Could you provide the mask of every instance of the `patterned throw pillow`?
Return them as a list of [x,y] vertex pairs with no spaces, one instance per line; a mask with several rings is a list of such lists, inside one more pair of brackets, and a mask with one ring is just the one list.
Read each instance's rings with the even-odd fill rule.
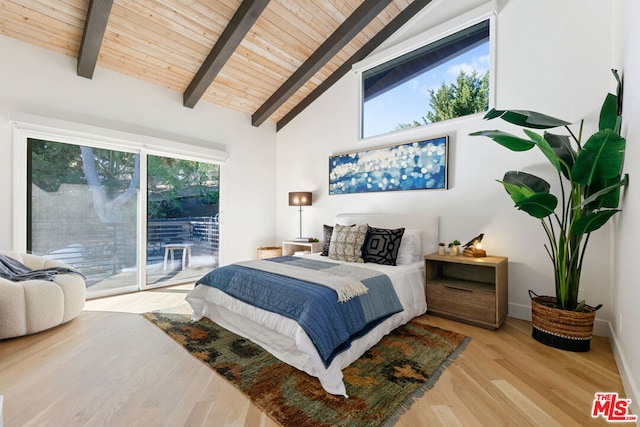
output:
[[334,226],[329,247],[329,258],[332,259],[351,262],[363,263],[362,252],[362,246],[365,240],[368,224],[349,226],[344,226],[337,224]]
[[[323,225],[323,250],[321,254],[321,256],[327,256],[329,255],[329,251],[330,243],[333,231],[334,226],[326,225],[327,224]],[[351,227],[356,224],[353,224],[348,227]]]
[[405,228],[393,229],[385,229],[369,227],[362,250],[364,262],[369,262],[378,264],[395,266],[403,234],[404,234]]

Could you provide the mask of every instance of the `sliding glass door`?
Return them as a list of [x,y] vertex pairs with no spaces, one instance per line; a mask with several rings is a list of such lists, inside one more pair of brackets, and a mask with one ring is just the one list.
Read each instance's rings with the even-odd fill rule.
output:
[[219,165],[160,156],[147,155],[147,170],[146,281],[146,287],[154,287],[196,280],[218,265],[219,233],[219,192],[220,170]]
[[137,219],[139,214],[140,154],[134,153],[28,138],[27,233],[27,250],[32,253],[61,261],[79,270],[85,275],[88,294],[108,294],[138,290],[138,240]]
[[27,138],[27,252],[59,260],[81,271],[86,277],[88,296],[95,297],[194,281],[219,264],[219,196],[220,166],[216,164],[149,154],[145,150],[126,151],[32,138]]

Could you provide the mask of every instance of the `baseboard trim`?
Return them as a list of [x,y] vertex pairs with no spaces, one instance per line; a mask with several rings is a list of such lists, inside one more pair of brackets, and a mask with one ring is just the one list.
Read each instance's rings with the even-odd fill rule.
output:
[[508,316],[523,320],[530,321],[532,320],[531,311],[531,307],[532,306],[528,305],[509,303],[508,306]]
[[609,322],[610,336],[610,342],[613,355],[622,381],[625,394],[627,399],[631,399],[631,413],[636,414],[640,414],[640,391],[635,380],[629,373],[628,364],[617,336],[612,326]]

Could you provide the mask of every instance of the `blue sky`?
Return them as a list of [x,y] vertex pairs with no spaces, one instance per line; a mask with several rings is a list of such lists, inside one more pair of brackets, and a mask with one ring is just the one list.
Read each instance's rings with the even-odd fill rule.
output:
[[429,89],[437,89],[443,82],[448,83],[455,80],[461,69],[470,74],[474,69],[481,73],[486,72],[489,68],[489,43],[487,42],[430,71],[423,74],[400,86],[369,101],[363,107],[363,115],[365,119],[363,135],[365,137],[377,135],[393,131],[399,123],[406,123],[418,120],[429,110]]

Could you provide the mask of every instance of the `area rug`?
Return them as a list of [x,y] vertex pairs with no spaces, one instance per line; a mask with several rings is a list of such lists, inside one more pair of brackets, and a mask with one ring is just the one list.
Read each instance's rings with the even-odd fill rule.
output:
[[185,348],[192,355],[208,365],[238,388],[269,416],[283,426],[327,427],[332,426],[392,426],[401,414],[407,410],[412,402],[433,386],[440,374],[462,351],[470,339],[463,335],[428,325],[423,318],[417,318],[396,329],[350,366],[343,370],[345,384],[349,398],[327,394],[317,379],[282,362],[252,342],[225,329],[206,318],[193,323],[187,315],[170,311],[166,312],[154,312],[142,314]]

